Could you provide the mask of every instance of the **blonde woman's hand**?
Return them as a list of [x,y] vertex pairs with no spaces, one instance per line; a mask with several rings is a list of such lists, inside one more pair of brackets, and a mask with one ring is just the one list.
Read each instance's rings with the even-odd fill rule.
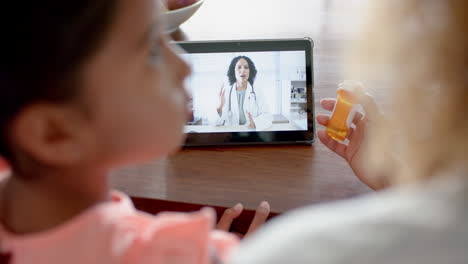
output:
[[[270,213],[270,206],[268,202],[264,201],[263,200],[257,208],[253,219],[251,223],[245,236],[250,235],[263,225],[267,219]],[[241,215],[244,207],[240,203],[235,206],[231,208],[226,209],[223,214],[217,225],[217,229],[229,232],[230,229],[234,220]],[[241,238],[244,237],[240,234],[236,234]]]
[[[367,125],[370,119],[375,118],[379,118],[381,115],[373,98],[367,95],[361,95],[361,103],[367,115],[363,118],[363,114],[357,113],[352,121],[356,128],[351,128],[347,138],[349,141],[348,145],[336,141],[328,136],[325,130],[318,130],[318,136],[321,142],[332,151],[342,157],[347,161],[357,177],[364,183],[374,190],[384,189],[387,185],[382,178],[370,174],[364,166],[366,158],[363,153],[363,143],[366,139]],[[336,99],[323,99],[320,103],[325,110],[332,111],[336,102]],[[317,115],[317,121],[320,125],[327,126],[330,116],[326,115]]]

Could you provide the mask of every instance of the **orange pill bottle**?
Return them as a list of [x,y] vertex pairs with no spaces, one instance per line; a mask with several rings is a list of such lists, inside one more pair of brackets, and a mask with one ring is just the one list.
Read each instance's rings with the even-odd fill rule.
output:
[[341,84],[337,90],[337,100],[331,117],[328,123],[326,131],[327,135],[334,139],[338,141],[344,141],[347,137],[350,130],[350,126],[356,112],[356,108],[354,106],[356,105],[357,101],[354,90],[359,84],[351,82],[345,82]]

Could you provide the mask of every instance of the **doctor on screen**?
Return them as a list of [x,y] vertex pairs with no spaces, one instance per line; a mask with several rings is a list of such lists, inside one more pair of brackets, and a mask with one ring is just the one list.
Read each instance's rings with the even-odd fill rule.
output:
[[231,61],[227,74],[229,83],[228,85],[223,84],[219,93],[219,104],[217,107],[217,115],[216,126],[231,126],[244,125],[252,129],[259,131],[268,129],[272,124],[273,117],[263,99],[264,99],[259,90],[254,88],[254,84],[257,72],[255,65],[251,59],[245,56],[238,56]]

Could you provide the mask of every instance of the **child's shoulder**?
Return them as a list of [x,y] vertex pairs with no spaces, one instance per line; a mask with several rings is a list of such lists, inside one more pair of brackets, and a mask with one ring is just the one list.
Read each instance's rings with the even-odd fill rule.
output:
[[162,213],[155,216],[135,210],[129,198],[121,193],[115,192],[112,196],[112,201],[95,206],[74,219],[52,230],[38,234],[26,236],[16,236],[0,229],[0,234],[3,238],[2,250],[17,255],[20,251],[23,259],[32,260],[18,263],[96,263],[152,263],[167,259],[176,258],[185,260],[184,263],[205,263],[209,257],[210,247],[217,247],[220,241],[225,244],[220,249],[232,248],[238,243],[235,239],[225,235],[220,239],[213,235],[212,230],[215,220],[214,212],[210,210],[203,210],[192,214],[174,213]]
[[[222,259],[227,259],[233,249],[237,247],[239,240],[234,236],[225,232],[213,231],[215,224],[216,218],[214,210],[209,207],[197,212],[189,213],[163,212],[156,215],[152,215],[133,209],[133,213],[127,214],[123,216],[118,220],[111,221],[112,233],[113,238],[118,237],[109,241],[116,247],[128,248],[125,258],[131,263],[154,263],[155,260],[165,262],[165,260],[176,259],[181,263],[207,263],[211,256],[212,250],[216,250],[218,256]],[[132,205],[128,197],[124,196],[124,199],[120,203]],[[108,219],[113,213],[110,214],[104,213],[104,218]]]
[[149,214],[135,209],[129,197],[122,193],[113,190],[111,197],[112,202],[103,205],[95,211],[95,217],[99,219],[97,224],[107,226],[115,231],[124,232],[143,232],[147,234],[150,232],[159,232],[176,227],[180,230],[196,227],[199,230],[210,231],[215,223],[215,215],[213,210],[209,209],[204,209],[200,211],[191,213],[165,212],[154,215]]

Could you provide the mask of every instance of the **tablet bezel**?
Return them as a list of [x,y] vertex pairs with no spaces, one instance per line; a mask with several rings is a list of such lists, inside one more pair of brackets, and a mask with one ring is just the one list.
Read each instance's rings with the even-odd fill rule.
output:
[[237,40],[215,41],[185,41],[173,42],[177,45],[186,53],[212,53],[235,52],[252,52],[275,51],[306,51],[306,69],[307,117],[308,131],[263,131],[235,132],[191,133],[187,133],[184,146],[210,146],[233,145],[272,144],[312,144],[315,140],[315,129],[314,96],[313,51],[314,43],[312,39],[308,38],[302,39],[280,39],[258,40]]

